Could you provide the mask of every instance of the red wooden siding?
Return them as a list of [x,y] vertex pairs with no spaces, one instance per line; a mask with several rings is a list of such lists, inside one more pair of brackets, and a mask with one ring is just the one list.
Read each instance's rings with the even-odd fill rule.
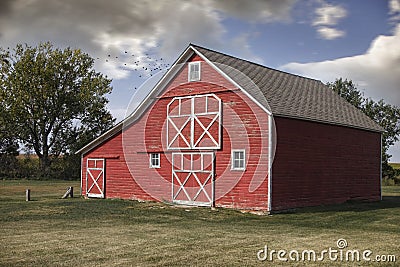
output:
[[[171,156],[171,151],[167,151],[166,136],[166,124],[167,106],[173,97],[201,94],[213,93],[222,100],[222,146],[220,150],[215,151],[215,206],[242,208],[268,209],[268,115],[258,106],[242,93],[204,61],[201,64],[201,81],[187,83],[188,70],[186,65],[144,116],[126,129],[84,156],[82,170],[85,177],[86,159],[95,157],[102,158],[112,154],[114,159],[106,159],[106,176],[105,197],[110,198],[122,198],[167,201],[171,201],[171,179],[172,175]],[[246,149],[246,171],[231,170],[231,149]],[[149,156],[151,152],[161,154],[161,168],[149,168]],[[83,182],[82,193],[85,193],[86,187],[84,178]],[[216,132],[217,127],[210,128],[210,133]],[[193,57],[194,62],[200,57]],[[115,155],[120,156],[116,160]]]
[[380,134],[372,132],[345,127],[285,118],[275,117],[277,136],[277,145],[275,158],[273,164],[272,191],[272,210],[278,210],[304,206],[339,203],[353,199],[374,201],[380,199]]
[[[181,189],[179,181],[172,184],[172,152],[214,152],[215,206],[238,208],[267,210],[270,204],[273,211],[306,206],[341,203],[351,199],[374,201],[380,199],[380,133],[340,126],[276,116],[274,122],[276,130],[276,149],[272,169],[272,193],[268,192],[269,178],[269,118],[266,112],[199,56],[195,55],[189,61],[201,61],[200,81],[188,82],[188,64],[184,63],[181,70],[157,97],[147,111],[131,125],[126,125],[122,131],[82,156],[82,194],[87,194],[86,175],[87,159],[105,159],[105,198],[116,198],[164,201],[171,202],[173,198],[172,193],[175,188]],[[220,133],[217,124],[207,128],[210,135],[221,139],[220,146],[214,146],[211,139],[206,136],[202,143],[208,147],[221,147],[218,149],[203,148],[189,149],[193,144],[181,150],[173,150],[168,148],[167,132],[173,135],[179,130],[167,128],[167,115],[176,112],[175,108],[181,103],[183,109],[190,109],[193,102],[182,100],[172,103],[167,111],[167,107],[175,97],[195,96],[210,94],[210,103],[214,101],[212,110],[218,110],[218,99],[222,101],[221,107],[222,125]],[[201,105],[196,105],[194,113],[189,111],[190,116],[198,118],[201,123],[193,119],[189,127],[183,127],[176,146],[184,146],[184,139],[193,133],[194,139],[201,138],[205,126],[213,122],[213,115],[202,111]],[[231,170],[231,150],[245,150],[245,170]],[[149,161],[150,153],[160,153],[160,168],[151,168]],[[191,194],[196,194],[196,188],[189,188],[198,186],[197,180],[191,179],[187,185]],[[209,206],[208,193],[197,191],[206,194],[199,197],[198,202]],[[207,181],[207,170],[197,178],[202,181]],[[185,195],[178,192],[176,200],[185,201]],[[198,97],[199,104],[209,102]],[[94,196],[101,195],[99,191],[93,190]],[[201,157],[193,154],[180,157]],[[178,112],[177,125],[182,116]],[[211,183],[203,182],[208,189]],[[180,173],[183,179],[187,173]]]
[[[92,151],[88,154],[84,156],[82,164],[82,173],[83,177],[82,188],[82,194],[85,194],[86,190],[86,164],[87,158],[105,158],[105,177],[106,182],[105,189],[105,196],[108,198],[114,198],[137,199],[137,196],[143,196],[139,199],[151,200],[152,198],[144,193],[144,192],[137,184],[131,176],[127,166],[122,148],[122,134],[120,133],[104,143]],[[115,158],[117,154],[119,157]]]

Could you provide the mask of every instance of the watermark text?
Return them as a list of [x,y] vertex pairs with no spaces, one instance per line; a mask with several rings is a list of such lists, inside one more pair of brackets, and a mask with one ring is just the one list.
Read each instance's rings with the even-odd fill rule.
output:
[[362,261],[371,262],[396,262],[396,256],[392,254],[378,254],[374,255],[373,251],[369,249],[362,250],[358,249],[347,249],[348,245],[346,239],[338,239],[336,243],[336,247],[330,247],[320,251],[316,251],[311,249],[299,250],[272,249],[265,245],[263,249],[262,249],[257,252],[257,259],[261,261],[280,261],[284,262],[291,261],[308,261],[312,262],[328,260],[332,261],[351,262],[358,262]]

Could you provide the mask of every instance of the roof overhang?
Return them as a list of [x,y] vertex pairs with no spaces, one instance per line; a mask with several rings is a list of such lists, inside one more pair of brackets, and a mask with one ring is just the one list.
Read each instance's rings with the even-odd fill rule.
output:
[[130,125],[139,119],[149,107],[153,104],[156,99],[157,95],[162,92],[175,76],[183,67],[181,63],[185,62],[195,53],[190,44],[173,64],[170,69],[166,72],[147,95],[141,103],[134,109],[132,113],[125,118],[110,129],[74,153],[77,154],[85,154],[122,131],[126,127]]
[[109,130],[92,141],[74,153],[77,154],[85,154],[122,131],[128,126],[137,121],[154,102],[159,94],[163,91],[176,75],[185,65],[181,64],[186,62],[195,54],[199,55],[202,59],[233,85],[239,89],[269,115],[273,113],[263,105],[241,86],[215,64],[199,51],[191,44],[190,44],[174,63],[169,70],[165,73],[157,84],[153,88],[139,105],[135,108],[133,112],[124,119]]

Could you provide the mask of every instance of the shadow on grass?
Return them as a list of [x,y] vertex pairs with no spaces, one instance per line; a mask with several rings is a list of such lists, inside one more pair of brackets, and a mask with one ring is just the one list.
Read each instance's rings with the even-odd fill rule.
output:
[[284,214],[287,213],[310,213],[333,212],[364,212],[369,211],[391,209],[396,208],[400,208],[400,196],[384,196],[381,201],[350,201],[340,204],[325,205],[309,207],[301,207],[280,212],[278,212]]

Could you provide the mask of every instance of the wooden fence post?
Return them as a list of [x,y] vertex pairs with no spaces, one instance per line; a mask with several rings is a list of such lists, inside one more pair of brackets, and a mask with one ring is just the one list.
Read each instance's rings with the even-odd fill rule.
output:
[[68,187],[66,192],[62,197],[62,199],[68,198],[69,195],[72,199],[73,197],[73,187]]
[[26,201],[30,201],[30,189],[26,189]]

